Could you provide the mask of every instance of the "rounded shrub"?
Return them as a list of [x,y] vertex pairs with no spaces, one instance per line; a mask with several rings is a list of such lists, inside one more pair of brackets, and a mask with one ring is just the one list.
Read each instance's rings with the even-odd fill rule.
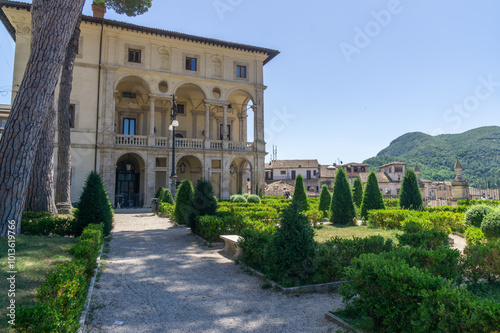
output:
[[485,216],[481,225],[481,229],[485,236],[488,240],[492,240],[499,239],[500,237],[500,209],[497,208],[497,209],[491,212]]
[[73,231],[76,236],[80,236],[83,231],[83,229],[92,223],[97,224],[104,223],[104,235],[107,236],[111,232],[113,225],[113,209],[101,178],[97,172],[92,171],[88,176],[80,198],[79,207],[75,214],[75,219],[73,223]]
[[174,213],[174,218],[178,224],[188,224],[192,213],[192,208],[194,195],[194,191],[192,183],[188,179],[184,179],[181,183],[179,187],[176,195],[176,199]]
[[244,194],[240,194],[246,199],[247,199],[248,202],[248,197],[252,194],[246,193],[242,193]]
[[467,226],[473,226],[479,228],[480,228],[482,223],[485,216],[494,211],[494,210],[495,209],[490,206],[484,204],[472,206],[470,209],[469,208],[465,214],[465,221]]
[[246,203],[247,201],[247,200],[243,195],[237,194],[235,194],[230,197],[230,201],[234,203]]
[[260,197],[258,195],[252,194],[247,197],[247,202],[250,203],[260,204],[261,202]]

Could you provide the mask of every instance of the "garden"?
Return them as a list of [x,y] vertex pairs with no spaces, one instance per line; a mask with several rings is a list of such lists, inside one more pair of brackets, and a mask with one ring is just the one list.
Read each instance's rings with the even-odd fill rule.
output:
[[[351,189],[344,171],[340,169],[335,181],[333,196],[325,186],[319,198],[307,198],[301,176],[296,179],[295,192],[292,200],[275,197],[260,198],[249,194],[233,195],[229,201],[219,201],[214,197],[210,182],[201,180],[195,188],[187,179],[180,184],[175,202],[168,190],[160,189],[158,193],[161,214],[190,227],[193,232],[209,242],[220,242],[220,235],[237,234],[245,239],[240,244],[243,251],[238,260],[249,267],[261,272],[269,279],[284,287],[289,287],[343,281],[347,281],[340,289],[346,308],[336,314],[368,331],[420,331],[424,332],[447,331],[493,332],[498,329],[500,321],[500,202],[459,202],[459,206],[424,208],[415,174],[410,169],[404,176],[399,200],[384,200],[374,174],[370,176],[364,190],[357,179]],[[468,243],[463,253],[448,246],[450,233],[462,234]],[[357,225],[360,220],[367,225]]]
[[[105,236],[108,236],[113,226],[113,211],[100,176],[94,172],[89,174],[77,208],[73,210],[73,214],[54,216],[46,212],[24,212],[21,223],[21,235],[15,239],[15,291],[10,291],[7,283],[1,285],[0,291],[4,296],[12,292],[12,296],[2,298],[0,329],[4,331],[13,330],[19,332],[76,332],[79,328],[79,321],[85,304],[89,283],[95,272],[96,264]],[[9,246],[8,238],[0,239],[0,251],[6,254]],[[3,272],[1,277],[6,279],[8,261],[5,257],[0,266]],[[8,307],[9,299],[15,299],[15,313],[11,313]],[[15,327],[9,324],[9,320],[15,320]]]

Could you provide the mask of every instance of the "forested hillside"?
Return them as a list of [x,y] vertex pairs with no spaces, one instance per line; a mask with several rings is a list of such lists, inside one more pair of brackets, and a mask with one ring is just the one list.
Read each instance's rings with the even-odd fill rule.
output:
[[374,157],[368,159],[363,162],[371,165],[371,169],[377,169],[381,165],[395,161],[405,162],[412,168],[417,162],[421,168],[421,178],[437,181],[451,181],[455,176],[453,169],[456,159],[459,159],[464,168],[463,174],[471,186],[478,188],[500,188],[500,127],[496,126],[476,128],[460,134],[446,134],[433,136],[418,132],[408,133],[403,135],[391,142],[389,146],[381,151]]

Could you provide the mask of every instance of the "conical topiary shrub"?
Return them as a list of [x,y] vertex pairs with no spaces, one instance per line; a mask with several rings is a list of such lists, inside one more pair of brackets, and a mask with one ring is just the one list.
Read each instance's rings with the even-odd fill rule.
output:
[[168,188],[164,188],[166,189],[163,189],[162,194],[160,201],[160,202],[164,203],[168,203],[173,205],[174,204],[174,200],[171,192]]
[[373,170],[369,175],[367,182],[365,191],[363,197],[361,209],[361,216],[365,221],[368,216],[368,211],[374,209],[385,209],[385,206],[383,200],[382,194],[380,190],[376,175]]
[[352,198],[352,195],[345,171],[340,167],[335,178],[334,188],[332,197],[331,208],[332,214],[331,221],[335,224],[346,225],[350,225],[354,224],[353,221],[356,216],[356,212]]
[[266,261],[266,270],[271,278],[287,287],[297,285],[304,281],[307,281],[314,272],[314,260],[316,253],[316,244],[314,240],[314,232],[307,217],[300,212],[299,203],[293,203],[283,211],[281,226],[273,236],[271,241],[267,248],[265,253]]
[[154,198],[156,198],[160,201],[161,200],[164,189],[163,187],[159,187],[156,192]]
[[113,226],[113,209],[101,178],[97,172],[92,171],[88,176],[83,189],[73,223],[73,232],[76,236],[80,236],[83,231],[83,229],[92,223],[97,224],[104,223],[104,227],[103,231],[105,236],[109,235]]
[[318,209],[324,213],[324,217],[325,217],[329,216],[327,215],[330,210],[331,200],[331,195],[327,185],[323,185],[321,191],[319,205]]
[[354,203],[357,208],[361,207],[362,202],[363,198],[363,188],[361,180],[358,175],[354,181],[354,184],[352,192],[353,192],[353,201]]
[[399,203],[401,209],[420,210],[423,208],[423,202],[416,175],[412,169],[406,169],[403,179],[401,188],[400,193]]
[[296,176],[294,193],[292,199],[292,203],[297,203],[299,208],[299,209],[304,211],[309,209],[308,199],[306,193],[303,181],[303,177],[300,174]]
[[188,226],[192,228],[191,229],[193,233],[197,233],[195,216],[216,215],[217,204],[217,200],[214,194],[212,184],[207,180],[200,180],[197,184],[195,188],[194,194],[194,198],[192,202],[192,211],[189,217],[189,222]]
[[188,179],[184,179],[181,183],[177,191],[175,203],[174,214],[174,218],[177,223],[182,224],[189,224],[190,215],[192,214],[192,208],[194,195],[194,191],[192,183]]

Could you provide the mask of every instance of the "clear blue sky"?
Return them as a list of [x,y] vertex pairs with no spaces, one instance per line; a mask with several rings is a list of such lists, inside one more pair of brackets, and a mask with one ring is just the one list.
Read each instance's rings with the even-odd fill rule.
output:
[[[278,159],[317,159],[323,164],[332,164],[338,158],[344,162],[360,161],[375,155],[397,137],[407,132],[419,131],[430,134],[459,133],[476,127],[500,124],[500,0],[467,1],[445,0],[379,0],[291,1],[235,0],[199,0],[167,1],[153,0],[153,6],[147,14],[133,18],[116,15],[109,10],[105,17],[131,23],[275,49],[282,53],[265,66],[265,111],[267,151],[272,151],[272,145],[278,145]],[[3,26],[0,30],[0,91],[10,90],[12,72],[14,44]],[[0,103],[10,103],[10,93],[1,93]],[[85,5],[84,13],[91,15],[90,0]]]

